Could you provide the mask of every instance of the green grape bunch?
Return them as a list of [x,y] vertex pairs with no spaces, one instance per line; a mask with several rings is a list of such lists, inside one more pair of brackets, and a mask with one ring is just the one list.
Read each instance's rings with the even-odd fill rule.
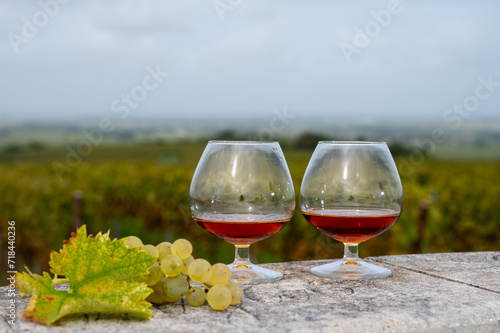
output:
[[[196,307],[203,305],[206,301],[213,310],[224,310],[231,305],[236,305],[241,301],[243,294],[241,286],[231,282],[231,271],[227,265],[220,263],[212,265],[207,260],[200,258],[195,259],[192,255],[193,248],[191,243],[185,239],[178,239],[172,243],[168,242],[163,242],[157,245],[145,244],[136,236],[125,237],[125,245],[130,248],[138,247],[147,254],[156,258],[156,262],[149,268],[149,272],[144,281],[153,291],[146,300],[154,304],[159,305],[174,302],[184,297],[189,304]],[[191,282],[204,286],[191,285]]]

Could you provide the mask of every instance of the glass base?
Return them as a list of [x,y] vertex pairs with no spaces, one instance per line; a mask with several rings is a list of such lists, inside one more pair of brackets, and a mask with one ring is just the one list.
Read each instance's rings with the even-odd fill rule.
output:
[[321,277],[340,279],[347,279],[352,280],[384,278],[392,275],[392,272],[388,269],[366,262],[360,259],[355,261],[342,259],[337,261],[319,266],[313,267],[310,272]]
[[233,263],[228,265],[231,271],[231,282],[239,284],[258,284],[272,282],[277,281],[283,278],[283,274],[280,272],[268,269],[249,263],[237,263],[239,264]]

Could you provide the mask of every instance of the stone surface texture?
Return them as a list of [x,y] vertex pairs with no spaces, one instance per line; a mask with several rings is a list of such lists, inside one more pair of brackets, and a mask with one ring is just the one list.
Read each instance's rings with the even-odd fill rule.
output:
[[239,304],[220,312],[212,310],[207,305],[193,307],[182,301],[153,308],[154,317],[146,322],[122,317],[107,317],[95,314],[64,319],[50,327],[36,324],[21,318],[30,296],[18,300],[16,326],[7,324],[7,296],[5,287],[0,288],[0,332],[213,332],[258,332],[262,331],[277,332],[500,332],[500,252],[473,252],[369,257],[367,261],[392,269],[393,275],[384,279],[351,281],[327,279],[312,275],[309,271],[312,267],[330,261],[326,260],[268,264],[263,266],[283,272],[284,278],[278,282],[244,287],[244,298]]

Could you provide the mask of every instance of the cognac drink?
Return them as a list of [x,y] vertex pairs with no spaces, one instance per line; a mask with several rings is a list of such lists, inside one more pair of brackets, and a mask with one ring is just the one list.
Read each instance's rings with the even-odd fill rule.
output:
[[289,219],[280,219],[279,216],[259,216],[255,219],[255,214],[213,214],[215,215],[204,214],[204,218],[195,217],[194,220],[207,231],[234,245],[249,245],[253,243],[266,238],[280,231],[289,221]]
[[396,222],[400,215],[398,212],[387,209],[368,209],[346,208],[340,208],[338,209],[329,209],[325,210],[319,209],[313,209],[303,213],[304,216],[311,225],[325,234],[345,244],[358,244],[383,232],[389,228]]

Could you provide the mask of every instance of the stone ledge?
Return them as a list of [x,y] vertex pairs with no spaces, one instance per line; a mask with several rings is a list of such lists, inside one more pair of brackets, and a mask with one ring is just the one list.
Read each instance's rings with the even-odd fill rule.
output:
[[110,332],[139,331],[157,332],[161,331],[184,332],[250,332],[268,330],[283,332],[455,332],[500,332],[500,252],[473,252],[372,257],[365,259],[393,270],[393,276],[383,279],[355,281],[340,281],[317,277],[309,273],[310,267],[328,262],[330,260],[279,263],[263,265],[284,272],[284,279],[275,283],[244,287],[244,299],[238,305],[221,312],[212,310],[206,305],[196,308],[180,302],[153,308],[155,318],[145,321],[95,315],[74,317],[62,320],[52,327],[38,325],[21,318],[30,297],[19,300],[16,326],[8,325],[6,319],[6,287],[0,288],[1,309],[0,332]]

